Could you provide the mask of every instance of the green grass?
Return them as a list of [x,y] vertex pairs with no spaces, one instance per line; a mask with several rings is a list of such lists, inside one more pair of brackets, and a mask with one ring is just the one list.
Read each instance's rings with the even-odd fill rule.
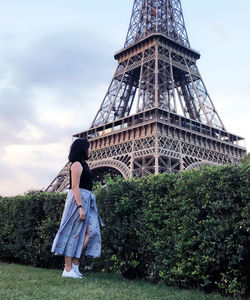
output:
[[93,273],[85,274],[83,279],[61,278],[62,271],[58,270],[50,270],[31,267],[14,264],[10,264],[0,263],[0,299],[8,300],[17,299],[25,300],[28,299],[40,299],[80,300],[121,300],[125,299],[136,300],[159,300],[163,299],[170,300],[214,300],[225,299],[224,297],[212,294],[208,295],[196,290],[187,290],[175,288],[168,288],[161,284],[155,285],[142,281],[131,281],[123,279],[120,275],[102,273],[100,274]]

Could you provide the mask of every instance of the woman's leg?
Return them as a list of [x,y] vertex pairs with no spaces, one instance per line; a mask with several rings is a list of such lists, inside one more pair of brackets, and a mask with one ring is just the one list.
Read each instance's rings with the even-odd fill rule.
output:
[[65,269],[68,273],[72,268],[72,258],[67,256],[65,256]]
[[[83,246],[82,252],[83,254],[87,246],[89,240],[90,234],[90,230],[89,225],[88,223],[86,230],[84,241]],[[74,265],[78,265],[79,263],[79,259],[74,257],[72,261]]]
[[87,226],[86,233],[83,246],[82,252],[83,254],[88,244],[90,236],[90,232],[89,223]]

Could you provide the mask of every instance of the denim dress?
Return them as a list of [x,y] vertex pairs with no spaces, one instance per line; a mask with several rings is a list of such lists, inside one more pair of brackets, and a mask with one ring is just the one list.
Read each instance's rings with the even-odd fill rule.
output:
[[86,218],[83,222],[79,220],[79,210],[72,191],[71,188],[68,192],[62,217],[59,230],[58,231],[53,242],[51,252],[55,253],[55,255],[64,255],[69,257],[73,257],[80,258],[82,251],[87,225],[88,223],[90,228],[90,236],[88,244],[83,255],[95,258],[101,256],[101,240],[100,225],[105,226],[99,214],[95,196],[91,191],[81,188],[80,189],[84,210],[86,214]]

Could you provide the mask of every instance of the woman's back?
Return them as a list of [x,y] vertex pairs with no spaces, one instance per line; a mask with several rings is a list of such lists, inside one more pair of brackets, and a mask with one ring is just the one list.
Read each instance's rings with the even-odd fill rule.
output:
[[[80,179],[79,186],[79,188],[81,188],[92,191],[93,187],[93,180],[92,173],[89,168],[87,163],[85,162],[87,161],[79,161],[83,169]],[[72,187],[71,171],[71,167],[70,169],[70,175],[69,173],[70,181],[70,190]]]

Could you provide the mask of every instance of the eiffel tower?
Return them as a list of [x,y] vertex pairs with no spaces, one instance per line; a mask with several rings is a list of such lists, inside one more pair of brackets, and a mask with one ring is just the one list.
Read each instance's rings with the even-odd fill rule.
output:
[[[241,144],[243,138],[230,133],[226,129],[220,118],[210,97],[195,62],[201,57],[199,53],[191,48],[185,26],[180,0],[134,0],[131,18],[124,48],[116,53],[114,57],[118,61],[118,65],[106,94],[89,130],[74,134],[73,138],[86,138],[90,143],[90,154],[89,165],[98,180],[102,180],[105,174],[120,175],[126,178],[138,177],[166,172],[175,172],[212,164],[237,164],[247,151]],[[62,192],[69,185],[69,163],[67,163],[46,190]]]

